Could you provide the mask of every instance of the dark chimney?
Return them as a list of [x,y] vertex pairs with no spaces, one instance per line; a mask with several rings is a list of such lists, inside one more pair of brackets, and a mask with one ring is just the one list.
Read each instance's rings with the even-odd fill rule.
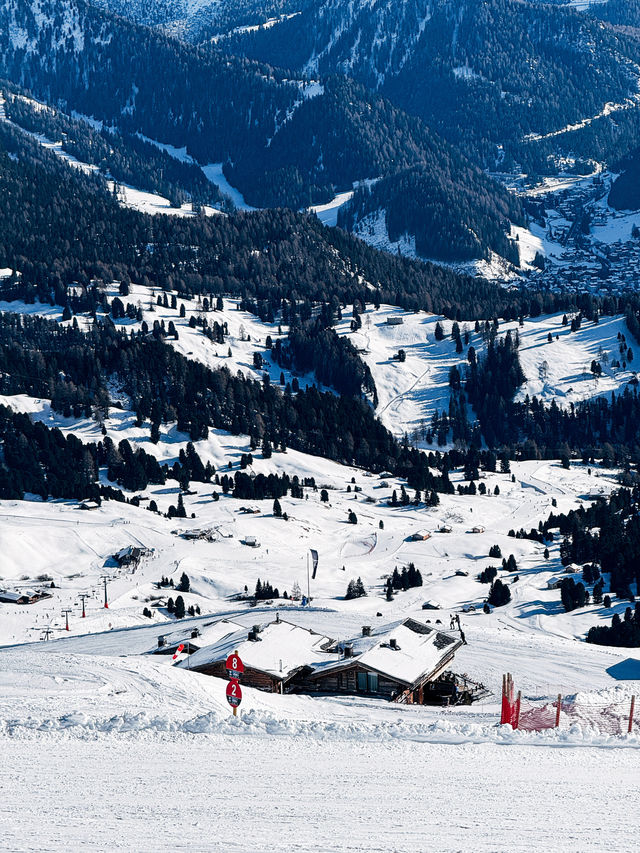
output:
[[200,636],[200,632],[199,628],[195,627],[197,628],[192,629],[191,634],[191,638],[196,638]]
[[343,647],[344,658],[349,658],[353,657],[353,646],[349,644],[348,644]]
[[398,649],[397,642],[395,638],[390,638],[389,640],[389,644],[390,648],[396,650]]
[[162,648],[162,647],[166,646],[166,639],[164,635],[160,635],[159,637],[158,635],[158,648]]
[[363,637],[367,637],[371,636],[371,626],[365,625],[363,626],[362,627],[362,635]]

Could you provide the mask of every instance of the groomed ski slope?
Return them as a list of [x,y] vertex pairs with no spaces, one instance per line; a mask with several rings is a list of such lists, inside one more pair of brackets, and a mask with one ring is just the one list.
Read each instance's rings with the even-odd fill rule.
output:
[[[194,851],[364,851],[410,853],[419,850],[529,853],[551,849],[568,853],[627,853],[636,847],[636,828],[629,817],[637,798],[637,752],[633,750],[503,748],[499,746],[434,744],[391,741],[368,743],[292,738],[217,736],[148,739],[114,738],[80,742],[46,736],[30,741],[1,740],[4,762],[12,768],[12,784],[3,798],[3,843],[9,851],[114,850]],[[595,812],[585,813],[585,804],[592,802]]]
[[[562,734],[527,735],[496,727],[487,716],[478,723],[459,713],[364,703],[346,709],[341,702],[261,694],[246,688],[240,716],[234,719],[223,705],[220,681],[144,660],[91,658],[68,655],[35,655],[25,649],[8,669],[1,655],[0,746],[10,776],[2,797],[3,849],[15,851],[93,850],[384,851],[518,851],[628,851],[635,848],[635,825],[629,817],[638,792],[637,770],[638,740],[600,737],[576,729]],[[596,799],[598,819],[584,818],[584,805]]]

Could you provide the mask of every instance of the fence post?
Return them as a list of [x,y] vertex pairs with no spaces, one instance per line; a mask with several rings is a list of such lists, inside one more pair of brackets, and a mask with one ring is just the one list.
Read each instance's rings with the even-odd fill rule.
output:
[[507,723],[507,678],[506,674],[503,674],[502,685],[502,693],[501,716],[501,725]]
[[515,707],[515,718],[513,726],[514,729],[518,729],[519,724],[521,701],[521,692],[519,689],[517,696]]
[[628,725],[628,733],[632,732],[635,703],[635,695],[632,695],[631,700],[630,711]]
[[561,694],[558,694],[557,701],[557,706],[555,724],[555,728],[559,727],[560,720],[561,704],[562,699]]

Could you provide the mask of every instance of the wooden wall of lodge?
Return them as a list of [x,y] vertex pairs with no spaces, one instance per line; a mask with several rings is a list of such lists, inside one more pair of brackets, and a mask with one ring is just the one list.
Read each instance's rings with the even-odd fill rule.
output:
[[[296,681],[296,689],[303,693],[319,693],[335,695],[344,694],[362,694],[368,692],[358,690],[357,683],[357,676],[358,672],[367,674],[374,671],[355,663],[349,668],[337,671],[331,671],[314,678],[304,678]],[[406,685],[400,683],[378,673],[378,690],[368,694],[390,699],[403,690]]]
[[[240,680],[242,685],[253,687],[268,692],[280,692],[280,680],[262,671],[245,666],[245,670]],[[209,675],[221,678],[229,677],[224,662],[220,661],[215,663],[191,668],[197,671]]]
[[306,693],[321,693],[333,695],[348,694],[369,695],[376,696],[400,703],[411,704],[415,703],[422,704],[424,697],[424,685],[434,680],[443,672],[453,659],[455,655],[451,654],[444,658],[433,672],[426,674],[411,686],[378,673],[378,690],[373,693],[357,690],[357,672],[367,673],[375,671],[362,666],[356,662],[347,669],[329,672],[314,678],[302,678],[294,679],[295,688],[297,692]]
[[[374,671],[365,667],[359,666],[357,662],[345,669],[328,672],[315,678],[305,677],[304,670],[296,674],[282,685],[282,681],[260,670],[246,667],[241,679],[241,684],[268,692],[276,692],[319,693],[333,695],[371,695],[406,704],[423,704],[424,685],[438,677],[454,658],[452,653],[438,665],[436,670],[423,676],[419,681],[408,687],[406,684],[378,674],[378,691],[371,693],[357,689],[357,672],[369,673]],[[225,679],[228,675],[224,661],[196,667],[194,671]]]

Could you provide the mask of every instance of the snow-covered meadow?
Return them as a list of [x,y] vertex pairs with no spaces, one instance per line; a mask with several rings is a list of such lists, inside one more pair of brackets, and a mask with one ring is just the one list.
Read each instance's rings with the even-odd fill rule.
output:
[[[434,412],[447,413],[450,399],[449,372],[455,365],[464,373],[469,345],[480,355],[487,344],[483,331],[475,332],[473,323],[459,323],[462,336],[468,333],[469,343],[459,355],[451,336],[452,322],[442,317],[422,312],[411,313],[391,306],[381,306],[380,310],[368,309],[362,316],[362,326],[356,333],[350,330],[351,312],[346,312],[337,332],[348,336],[369,367],[375,380],[379,399],[377,415],[396,436],[409,435],[429,425]],[[632,347],[633,341],[623,316],[603,317],[598,324],[585,320],[577,331],[571,332],[569,315],[567,325],[563,325],[563,313],[526,319],[521,327],[517,322],[500,324],[499,335],[517,331],[520,339],[519,357],[526,380],[518,392],[518,399],[537,397],[547,403],[554,399],[560,407],[613,392],[619,393],[636,375],[636,368],[640,368],[640,354],[625,367],[614,367],[612,362],[621,360],[619,333]],[[596,379],[590,369],[594,359],[602,365],[602,374]],[[436,341],[435,328],[439,322],[446,337],[441,341]],[[388,318],[402,320],[400,325],[388,325]],[[405,361],[393,358],[404,349]]]

